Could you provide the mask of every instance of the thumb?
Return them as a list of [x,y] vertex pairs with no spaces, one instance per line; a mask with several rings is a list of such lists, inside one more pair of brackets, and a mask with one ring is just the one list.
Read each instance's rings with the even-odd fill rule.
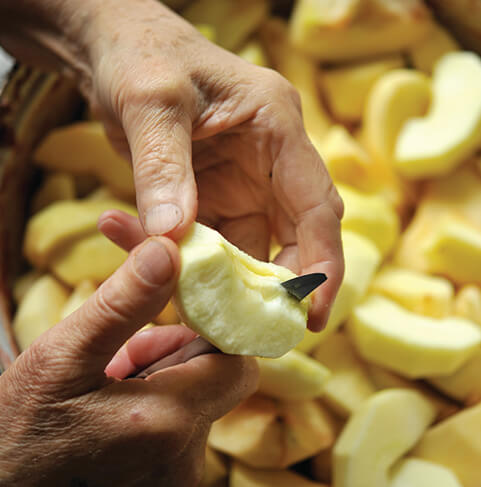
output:
[[[46,363],[39,364],[39,368],[47,369],[52,366],[48,373],[52,374],[59,386],[63,386],[68,394],[81,394],[89,390],[99,387],[105,383],[104,370],[117,350],[140,328],[158,314],[167,303],[173,291],[179,268],[179,257],[176,245],[169,238],[153,237],[146,240],[133,250],[122,266],[107,280],[103,283],[81,308],[51,329],[30,347],[34,357],[38,357],[35,348],[41,350],[50,350]],[[65,387],[66,377],[57,375],[63,371],[68,371],[68,381],[71,387]],[[60,361],[63,367],[57,367]]]
[[125,127],[131,150],[139,216],[145,231],[149,235],[166,235],[177,241],[183,235],[196,218],[197,210],[197,191],[192,164],[192,123],[187,113],[180,109],[160,110],[154,118],[152,115],[144,116],[140,123],[135,122]]

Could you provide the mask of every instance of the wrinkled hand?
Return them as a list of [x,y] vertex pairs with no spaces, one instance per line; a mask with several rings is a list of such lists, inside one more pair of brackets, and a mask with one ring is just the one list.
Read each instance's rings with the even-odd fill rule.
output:
[[[146,240],[132,251],[124,265],[77,311],[36,340],[0,378],[0,485],[12,487],[49,486],[163,486],[195,485],[201,474],[206,438],[211,422],[223,415],[255,390],[258,370],[253,359],[218,354],[200,356],[186,363],[157,372],[146,379],[118,380],[143,368],[193,339],[195,334],[181,325],[153,328],[137,334],[121,349],[122,344],[164,307],[172,293],[179,267],[179,256],[175,244],[167,238],[155,237]],[[119,348],[115,361],[110,361]]]
[[194,28],[153,0],[138,2],[115,2],[115,20],[111,20],[110,0],[100,9],[85,34],[92,64],[83,76],[83,88],[98,115],[105,123],[109,137],[117,148],[132,160],[140,219],[147,234],[165,234],[177,240],[196,218],[219,230],[232,242],[257,258],[266,259],[272,233],[284,249],[276,262],[291,268],[295,273],[325,272],[329,280],[315,293],[309,324],[311,329],[318,330],[326,323],[328,312],[342,279],[343,265],[339,223],[343,210],[342,203],[320,158],[304,133],[299,97],[291,85],[276,72],[252,65],[207,41]]
[[196,218],[218,229],[233,243],[259,258],[267,258],[270,238],[273,234],[284,249],[276,261],[297,273],[325,272],[329,280],[314,293],[308,326],[313,330],[322,329],[343,276],[343,262],[339,222],[343,212],[342,203],[318,154],[309,141],[303,127],[299,97],[291,85],[274,71],[252,65],[209,42],[190,25],[156,0],[4,0],[0,4],[0,42],[15,55],[27,62],[58,68],[75,76],[97,116],[104,122],[108,135],[117,149],[132,161],[141,223],[147,235],[165,235],[177,241]]

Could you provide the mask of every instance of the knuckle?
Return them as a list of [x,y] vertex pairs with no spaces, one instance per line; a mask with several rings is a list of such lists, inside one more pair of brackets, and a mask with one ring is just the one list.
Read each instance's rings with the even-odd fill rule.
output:
[[329,195],[329,200],[334,212],[339,219],[340,221],[343,217],[344,213],[344,203],[335,186],[332,183]]
[[300,95],[297,89],[285,78],[277,72],[272,73],[271,85],[277,96],[282,103],[285,103],[287,100],[291,102],[300,110],[301,104],[301,100]]
[[[191,80],[184,74],[172,70],[160,73],[156,72],[148,77],[142,76],[132,76],[128,78],[121,91],[124,106],[129,107],[133,107],[135,111],[140,107],[144,107],[144,109],[154,109],[176,113],[179,110],[185,110],[192,107],[194,91]],[[147,67],[141,73],[152,72],[151,67]]]

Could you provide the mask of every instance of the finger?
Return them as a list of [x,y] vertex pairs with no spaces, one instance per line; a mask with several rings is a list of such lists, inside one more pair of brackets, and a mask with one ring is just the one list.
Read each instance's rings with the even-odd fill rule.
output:
[[329,279],[313,293],[309,317],[309,326],[311,330],[318,331],[324,327],[327,322],[330,308],[342,281],[344,266],[340,229],[340,221],[343,211],[343,205],[319,156],[305,134],[299,133],[299,127],[291,127],[292,133],[288,134],[284,133],[284,139],[278,158],[273,165],[273,186],[275,197],[295,226],[299,263],[302,274],[317,272],[325,273]]
[[224,237],[240,249],[259,260],[267,261],[269,256],[270,234],[267,217],[262,214],[255,214],[233,219],[225,220],[218,225],[218,229]]
[[146,323],[152,320],[167,303],[173,291],[180,266],[177,248],[173,242],[166,238],[157,237],[148,239],[131,252],[125,263],[107,280],[102,284],[83,306],[48,332],[43,339],[43,344],[52,350],[60,350],[66,367],[70,367],[70,377],[80,379],[83,387],[99,385],[99,380],[103,381],[105,368],[121,345]]
[[167,325],[165,326],[157,326],[137,333],[125,344],[121,348],[106,367],[105,371],[107,375],[121,379],[129,376],[147,367],[158,360],[174,352],[179,348],[193,340],[197,336],[194,332],[185,326],[179,325]]
[[194,417],[201,416],[211,422],[221,417],[254,392],[258,385],[258,368],[254,358],[219,354],[207,354],[191,359],[183,364],[158,371],[146,379],[161,392],[167,391],[176,395],[184,404],[186,409],[190,411]]
[[129,252],[136,246],[143,242],[147,237],[138,218],[119,210],[108,210],[101,215],[98,221],[97,227],[104,235],[120,247]]
[[197,212],[197,192],[191,158],[191,120],[183,110],[177,107],[182,105],[180,99],[178,105],[170,109],[155,109],[148,107],[149,112],[142,111],[131,120],[127,117],[125,128],[131,150],[140,221],[147,235],[165,235],[177,240],[184,235],[190,225],[194,222]]

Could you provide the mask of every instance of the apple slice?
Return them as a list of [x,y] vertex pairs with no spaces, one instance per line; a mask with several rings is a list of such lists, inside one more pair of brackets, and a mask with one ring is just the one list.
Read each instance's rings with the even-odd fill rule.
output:
[[431,26],[431,15],[426,6],[419,0],[391,2],[376,0],[299,0],[296,5],[290,20],[291,24],[291,38],[297,47],[318,60],[334,62],[370,57],[400,51],[416,43],[429,33]]
[[60,321],[61,311],[68,298],[69,294],[67,289],[51,275],[44,275],[36,280],[26,293],[18,308],[13,323],[13,328],[15,336],[21,350],[25,350],[36,338]]
[[411,454],[415,457],[441,464],[454,472],[463,487],[479,487],[480,481],[481,437],[481,403],[473,407],[468,408],[429,429],[423,436]]
[[449,280],[439,277],[432,276],[411,270],[390,266],[385,266],[375,277],[371,285],[371,292],[381,294],[397,302],[412,312],[441,319],[451,313],[453,307],[454,297],[454,288],[452,284]]
[[328,369],[315,360],[301,352],[295,350],[291,350],[283,356],[275,359],[263,358],[257,358],[260,374],[259,386],[258,391],[263,394],[276,398],[297,400],[310,399],[321,396],[324,391],[324,385],[331,375]]
[[392,301],[380,296],[372,295],[363,303],[357,306],[351,316],[348,329],[358,350],[363,358],[374,363],[396,371],[402,375],[411,378],[416,378],[453,373],[473,356],[481,343],[481,332],[478,326],[464,319],[453,317],[438,319],[418,315],[408,311]]
[[288,293],[280,283],[296,277],[290,270],[272,263],[261,262],[238,249],[214,230],[195,222],[188,233],[180,242],[181,270],[174,297],[174,303],[178,313],[184,323],[226,353],[267,357],[279,357],[294,347],[303,337],[306,327],[309,298],[299,301]]
[[385,201],[382,197],[360,192],[353,188],[338,183],[337,188],[344,203],[344,214],[341,224],[343,229],[356,232],[369,239],[376,245],[384,258],[391,251],[399,236],[400,230],[400,224],[399,217],[390,204]]
[[381,76],[376,82],[370,92],[365,107],[361,139],[371,156],[376,166],[379,180],[384,182],[384,193],[396,209],[402,209],[408,200],[412,199],[412,189],[401,179],[394,169],[394,149],[399,132],[405,121],[412,117],[424,115],[428,108],[431,95],[431,87],[429,78],[422,73],[406,69],[394,69]]
[[437,64],[433,76],[433,99],[429,112],[426,117],[410,119],[402,128],[396,141],[395,156],[396,167],[403,176],[414,179],[436,176],[448,173],[481,147],[481,94],[478,89],[481,84],[481,59],[476,54],[467,52],[455,52],[446,54]]
[[376,81],[380,77],[385,73],[393,69],[404,67],[404,60],[402,56],[397,54],[374,60],[330,69],[323,71],[319,77],[319,82],[327,99],[328,105],[335,118],[344,122],[358,122],[361,120],[365,105],[369,92]]
[[103,125],[99,122],[92,121],[88,122],[80,122],[52,130],[40,144],[33,157],[36,163],[46,168],[69,172],[75,174],[91,174],[97,177],[100,181],[108,186],[119,196],[132,196],[135,192],[132,171],[129,162],[120,156],[112,147],[104,131]]
[[46,268],[53,256],[65,244],[96,231],[96,227],[99,216],[105,211],[113,208],[122,210],[130,214],[136,215],[136,208],[117,199],[99,200],[90,200],[85,200],[60,201],[52,204],[37,214],[28,221],[24,239],[24,252],[29,261],[41,269]]
[[392,471],[389,487],[425,487],[429,486],[436,487],[463,487],[453,472],[447,468],[435,463],[430,462],[414,458],[409,458],[398,463]]
[[481,285],[481,228],[472,224],[466,220],[449,214],[441,217],[436,229],[426,241],[422,247],[422,251],[425,256],[429,272],[447,276],[455,282],[459,284],[473,283]]
[[383,163],[383,166],[390,167],[393,161],[393,153],[399,132],[406,121],[412,117],[424,115],[428,108],[431,96],[431,87],[429,78],[422,73],[406,69],[396,69],[386,73],[377,80],[370,92],[366,105],[363,119],[364,123],[364,139],[367,146],[375,159]]
[[332,445],[335,438],[335,426],[330,414],[316,400],[296,401],[280,401],[258,395],[253,395],[226,415],[213,424],[208,439],[208,444],[213,448],[229,455],[252,467],[277,469],[284,468],[307,458]]
[[389,469],[399,458],[412,448],[435,417],[435,411],[431,404],[419,393],[404,389],[390,389],[376,393],[367,400],[363,404],[350,418],[334,446],[334,487],[387,487],[389,483]]
[[355,350],[345,333],[338,332],[331,335],[314,350],[313,357],[332,371],[324,387],[323,399],[336,413],[345,418],[354,412],[369,397],[377,391],[370,379],[365,364],[357,355]]
[[101,283],[111,275],[125,260],[127,256],[126,252],[108,239],[101,232],[97,232],[77,240],[59,250],[53,258],[50,264],[50,269],[59,279],[73,287],[78,285],[85,280],[91,280],[97,285]]
[[419,381],[409,380],[394,373],[388,370],[368,362],[367,367],[369,377],[374,385],[379,390],[394,388],[404,388],[414,390],[423,395],[433,406],[437,413],[436,420],[440,421],[460,411],[459,405],[440,394],[436,393],[432,388]]
[[279,487],[328,487],[324,484],[314,482],[294,472],[286,470],[260,470],[250,468],[238,462],[233,462],[229,480],[229,487],[270,487],[274,486]]
[[364,191],[374,191],[379,185],[376,169],[372,161],[367,152],[351,134],[347,130],[343,125],[333,125],[321,139],[311,136],[311,141],[322,157],[329,173],[335,183],[343,183]]
[[363,298],[368,288],[376,270],[382,259],[380,252],[371,241],[358,234],[345,230],[342,235],[345,263],[345,271],[343,280],[339,291],[337,295],[326,327],[322,333],[314,333],[307,330],[303,339],[296,348],[301,351],[308,353],[314,349],[317,345],[326,339],[346,320],[356,304]]

